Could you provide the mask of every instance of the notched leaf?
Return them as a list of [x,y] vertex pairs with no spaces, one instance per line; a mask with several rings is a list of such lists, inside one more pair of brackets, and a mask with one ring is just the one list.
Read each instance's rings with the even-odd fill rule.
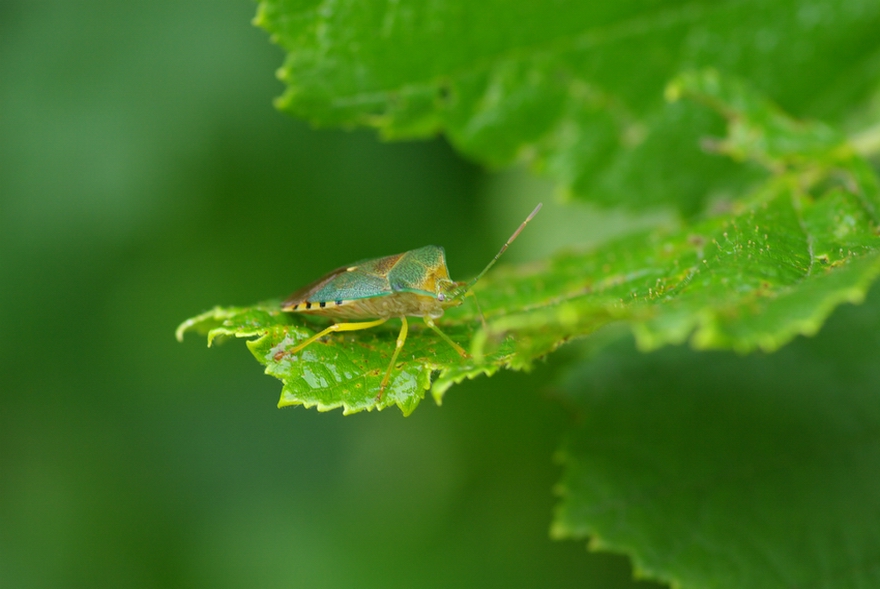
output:
[[[611,242],[592,252],[555,257],[544,267],[527,274],[498,275],[484,287],[529,294],[526,306],[489,320],[490,332],[515,333],[519,355],[547,353],[562,339],[590,333],[611,322],[627,321],[644,351],[689,340],[697,348],[724,348],[747,352],[758,348],[772,352],[798,335],[815,334],[829,313],[842,302],[859,302],[880,271],[880,241],[877,236],[880,201],[877,180],[841,136],[822,124],[795,121],[743,84],[709,71],[683,75],[670,84],[670,96],[690,98],[712,106],[728,119],[730,135],[721,142],[727,155],[759,162],[772,173],[768,180],[733,204],[728,214],[708,218],[674,232],[654,231]],[[481,293],[481,300],[492,298]]]

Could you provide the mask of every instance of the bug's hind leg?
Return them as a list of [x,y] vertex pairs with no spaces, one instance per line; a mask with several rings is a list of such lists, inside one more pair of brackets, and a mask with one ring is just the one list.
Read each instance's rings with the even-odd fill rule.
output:
[[338,323],[330,326],[300,343],[290,350],[279,351],[274,357],[277,362],[286,355],[290,355],[300,351],[315,341],[331,333],[342,331],[354,331],[372,328],[385,322],[388,319],[380,319],[375,321],[356,323]]
[[408,323],[406,317],[401,316],[402,326],[396,342],[396,347],[391,359],[390,363],[381,382],[380,391],[376,398],[377,401],[380,400],[388,383],[392,371],[401,350],[405,342],[408,332]]
[[429,316],[424,316],[423,318],[426,324],[448,343],[464,358],[470,358],[469,354],[459,345],[456,343],[448,336],[440,330]]

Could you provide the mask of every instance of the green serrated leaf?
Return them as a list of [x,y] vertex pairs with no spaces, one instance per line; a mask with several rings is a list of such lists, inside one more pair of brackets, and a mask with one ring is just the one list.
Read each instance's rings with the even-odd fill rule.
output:
[[544,267],[506,279],[505,291],[529,292],[529,307],[489,322],[492,332],[516,332],[520,352],[546,351],[564,337],[588,334],[609,321],[629,321],[641,347],[646,350],[689,340],[699,348],[730,348],[745,352],[758,348],[771,352],[798,335],[815,333],[833,308],[842,302],[859,302],[880,270],[878,215],[880,196],[876,179],[840,136],[821,124],[795,122],[741,83],[721,77],[713,71],[684,75],[670,84],[670,94],[687,96],[714,106],[729,119],[729,136],[717,144],[720,152],[764,163],[774,175],[740,201],[728,205],[730,212],[671,232],[648,232],[610,243],[595,251],[558,257]]
[[844,302],[859,303],[880,272],[880,240],[877,214],[880,195],[876,178],[840,136],[821,124],[796,122],[741,83],[709,71],[681,76],[670,85],[670,94],[693,98],[716,107],[729,121],[730,135],[718,144],[721,152],[763,163],[772,173],[768,180],[738,201],[727,204],[730,211],[676,230],[642,232],[585,252],[568,252],[531,267],[499,269],[474,288],[484,312],[487,326],[483,328],[472,303],[450,310],[441,321],[444,331],[473,353],[465,360],[430,330],[411,332],[384,395],[378,399],[379,384],[394,350],[397,331],[393,327],[333,335],[292,355],[282,353],[319,329],[282,313],[276,304],[245,308],[217,309],[183,323],[177,334],[193,328],[207,333],[210,341],[219,335],[259,337],[248,345],[267,372],[285,383],[279,406],[299,404],[324,410],[341,407],[348,413],[396,405],[408,415],[432,386],[437,403],[451,384],[503,368],[524,369],[571,338],[587,336],[612,323],[628,324],[642,350],[689,341],[697,348],[774,351],[798,335],[814,335],[834,308]]
[[[397,405],[406,416],[413,411],[431,387],[432,375],[436,373],[437,383],[434,393],[436,403],[442,402],[442,394],[452,383],[481,374],[491,374],[507,364],[512,353],[510,344],[502,345],[478,361],[473,359],[464,360],[446,343],[430,330],[412,329],[388,386],[379,399],[378,394],[381,381],[395,348],[397,331],[383,327],[354,334],[335,334],[294,354],[283,353],[321,329],[296,316],[282,312],[279,302],[268,302],[252,307],[216,308],[186,321],[176,330],[179,341],[187,330],[193,330],[207,335],[209,344],[222,336],[257,337],[247,342],[249,349],[266,368],[266,373],[282,380],[283,386],[279,407],[301,405],[325,411],[341,407],[346,414]],[[474,330],[460,319],[456,322],[444,322],[444,331],[455,340],[467,342]],[[468,312],[461,315],[473,321],[477,318]]]
[[[416,408],[427,390],[432,390],[435,401],[440,405],[444,393],[451,386],[467,378],[493,374],[501,368],[527,369],[533,358],[516,355],[513,335],[494,334],[490,351],[483,345],[471,345],[475,355],[463,360],[457,352],[430,330],[413,327],[386,389],[379,397],[379,386],[396,345],[397,329],[384,326],[348,334],[334,334],[294,354],[284,353],[321,329],[325,323],[315,324],[281,311],[280,303],[272,301],[251,307],[218,307],[185,321],[177,329],[177,338],[182,341],[185,332],[192,330],[207,335],[209,347],[215,340],[230,336],[256,338],[248,341],[248,348],[266,368],[265,372],[282,380],[283,387],[279,406],[302,405],[324,411],[342,407],[345,414],[397,405],[406,416]],[[444,332],[465,346],[470,341],[486,344],[486,338],[473,337],[479,332],[479,318],[473,305],[450,310],[442,323]],[[482,307],[489,314],[498,312],[491,303]]]
[[444,0],[433,2],[350,0],[329,4],[306,0],[262,0],[255,22],[289,53],[279,75],[288,88],[277,104],[282,109],[321,125],[366,125],[378,128],[386,138],[412,138],[444,132],[463,153],[492,166],[523,159],[548,174],[561,186],[599,202],[638,205],[668,203],[693,213],[712,192],[728,192],[753,176],[753,171],[699,151],[699,138],[717,132],[717,119],[690,104],[665,104],[663,85],[681,70],[714,67],[747,78],[791,111],[840,122],[856,102],[869,100],[873,89],[865,80],[878,78],[880,65],[872,57],[880,48],[880,4],[872,0],[811,1],[803,0],[721,2],[713,0],[652,2],[563,2],[552,5],[526,0],[479,2]]

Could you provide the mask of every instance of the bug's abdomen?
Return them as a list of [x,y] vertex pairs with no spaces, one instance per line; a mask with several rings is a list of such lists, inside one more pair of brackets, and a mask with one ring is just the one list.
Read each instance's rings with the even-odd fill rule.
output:
[[347,302],[343,300],[339,300],[335,301],[323,301],[319,302],[305,301],[294,303],[286,302],[282,307],[283,311],[296,312],[307,312],[316,313],[331,312],[336,308],[343,305]]
[[422,317],[427,316],[435,318],[442,316],[443,308],[435,298],[414,293],[394,293],[388,295],[352,300],[320,301],[307,301],[283,307],[285,311],[296,312],[329,317],[335,319],[374,319],[391,317],[412,316]]
[[357,300],[338,300],[334,301],[305,301],[291,305],[286,304],[282,307],[283,311],[328,317],[335,320],[352,319],[375,319],[379,317]]

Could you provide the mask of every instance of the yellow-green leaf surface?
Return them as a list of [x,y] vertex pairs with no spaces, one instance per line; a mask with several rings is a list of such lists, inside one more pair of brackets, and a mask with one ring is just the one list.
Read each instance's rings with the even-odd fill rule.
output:
[[632,204],[668,203],[694,213],[710,193],[741,185],[751,171],[701,152],[698,139],[719,129],[716,121],[691,105],[663,103],[665,82],[684,70],[714,67],[749,80],[789,111],[841,124],[856,106],[867,104],[876,88],[880,67],[875,57],[880,47],[880,4],[874,0],[773,0],[691,0],[594,2],[568,1],[549,3],[524,0],[438,0],[433,2],[369,0],[262,0],[256,20],[288,54],[279,76],[288,87],[278,102],[279,108],[320,125],[371,126],[392,138],[422,137],[442,131],[463,154],[495,166],[518,160],[530,162],[574,194],[600,202]]
[[498,268],[475,287],[487,324],[484,330],[472,302],[450,311],[438,322],[444,331],[473,354],[465,360],[430,330],[413,327],[383,396],[377,400],[379,384],[393,352],[398,329],[393,326],[330,336],[294,354],[283,353],[322,327],[281,312],[277,302],[250,308],[219,308],[183,323],[179,335],[191,327],[215,336],[257,337],[248,346],[270,374],[284,381],[280,406],[299,404],[326,409],[341,407],[347,412],[397,405],[408,415],[432,386],[437,401],[453,382],[505,368],[524,369],[571,338],[586,336],[611,323],[627,324],[632,329],[642,350],[687,341],[700,348],[773,351],[799,334],[814,334],[837,304],[860,301],[880,270],[880,237],[877,230],[880,199],[876,177],[840,136],[824,124],[796,122],[741,84],[710,71],[681,76],[668,85],[667,94],[671,99],[686,98],[712,106],[728,119],[728,137],[714,143],[720,153],[761,164],[768,170],[766,180],[725,207],[726,211],[674,230],[643,232],[585,252],[569,251],[532,266]]

